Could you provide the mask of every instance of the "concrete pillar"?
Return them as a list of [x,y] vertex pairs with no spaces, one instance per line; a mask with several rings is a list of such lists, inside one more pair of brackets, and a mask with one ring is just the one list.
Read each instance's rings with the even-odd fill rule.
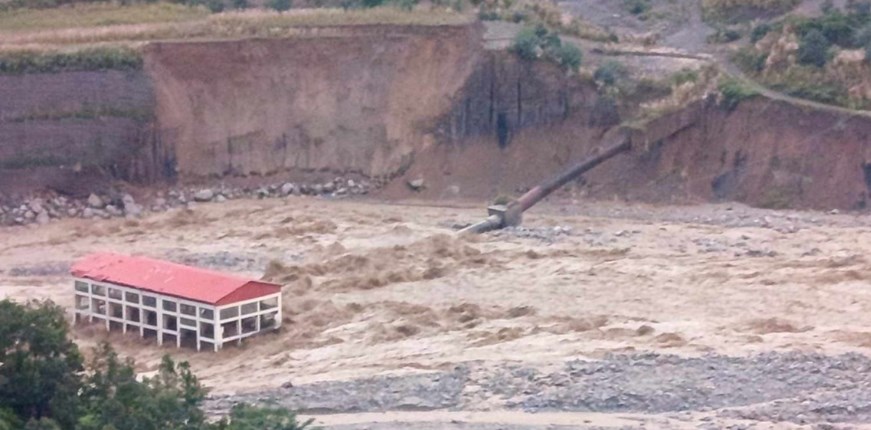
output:
[[163,346],[163,326],[164,320],[163,322],[162,304],[162,300],[158,295],[157,302],[157,306],[156,310],[157,318],[157,341],[159,346]]
[[223,328],[220,323],[220,312],[216,307],[213,315],[214,321],[213,320],[214,332],[213,336],[214,340],[214,348],[215,352],[219,351],[222,347]]

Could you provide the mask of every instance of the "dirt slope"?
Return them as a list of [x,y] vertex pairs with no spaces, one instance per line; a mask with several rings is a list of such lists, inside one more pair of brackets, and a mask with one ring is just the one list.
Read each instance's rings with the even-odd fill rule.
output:
[[164,145],[174,149],[179,174],[184,177],[266,174],[288,169],[349,171],[374,176],[394,173],[408,163],[414,151],[433,143],[429,131],[437,117],[449,107],[453,95],[477,65],[481,52],[480,29],[476,26],[417,27],[360,27],[331,31],[320,29],[317,37],[231,41],[154,44],[147,49],[146,68],[154,81],[157,103],[157,120]]

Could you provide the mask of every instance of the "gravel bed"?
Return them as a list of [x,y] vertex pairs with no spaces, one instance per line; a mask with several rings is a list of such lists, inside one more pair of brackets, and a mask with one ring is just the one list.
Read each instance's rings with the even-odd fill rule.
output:
[[214,396],[207,399],[204,406],[208,414],[225,414],[234,404],[241,403],[279,405],[305,413],[336,413],[398,411],[417,411],[455,408],[460,403],[462,391],[467,379],[468,371],[462,366],[451,372],[444,372],[402,376],[384,376],[348,381],[331,381],[277,389],[250,394]]
[[[512,365],[485,367],[477,363],[457,367],[454,371],[406,376],[385,376],[358,380],[316,383],[249,394],[210,397],[206,404],[210,414],[223,413],[237,403],[277,404],[309,413],[334,413],[424,410],[476,410],[480,399],[488,399],[488,408],[500,403],[505,409],[529,412],[576,412],[666,414],[674,419],[685,420],[684,413],[711,413],[716,419],[704,424],[716,428],[725,420],[749,420],[753,422],[779,422],[808,423],[831,429],[828,423],[871,423],[871,358],[858,354],[831,356],[809,353],[790,352],[786,353],[766,353],[748,357],[709,355],[691,358],[657,354],[616,355],[593,361],[575,360],[567,362],[559,371],[543,372],[531,367]],[[750,428],[754,426],[729,424],[735,428]],[[465,386],[475,387],[466,393]],[[372,426],[367,428],[396,428]]]

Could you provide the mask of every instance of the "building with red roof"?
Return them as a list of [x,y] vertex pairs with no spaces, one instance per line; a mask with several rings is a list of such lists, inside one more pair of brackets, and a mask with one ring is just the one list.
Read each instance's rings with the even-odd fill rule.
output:
[[280,285],[154,259],[106,253],[89,254],[71,267],[75,290],[75,319],[104,322],[108,330],[120,329],[124,332],[138,329],[141,337],[156,337],[158,344],[173,340],[178,348],[184,343],[195,344],[196,348],[211,347],[217,352],[227,341],[238,341],[264,331],[277,329],[281,322],[281,289]]

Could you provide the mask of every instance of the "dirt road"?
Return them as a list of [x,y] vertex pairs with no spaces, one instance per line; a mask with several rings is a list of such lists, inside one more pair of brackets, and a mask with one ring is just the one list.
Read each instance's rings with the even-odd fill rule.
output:
[[[40,227],[0,229],[0,296],[18,299],[50,298],[67,307],[73,303],[66,268],[72,260],[94,250],[137,253],[258,276],[284,283],[287,318],[281,332],[215,354],[163,348],[130,336],[113,334],[108,338],[125,354],[135,357],[142,372],[154,371],[163,353],[188,361],[214,392],[209,408],[219,411],[236,401],[280,401],[313,413],[348,413],[392,411],[591,412],[616,420],[602,427],[625,427],[621,415],[641,414],[649,425],[659,419],[682,425],[783,422],[866,422],[867,354],[871,345],[871,294],[868,290],[871,216],[767,211],[735,206],[658,207],[569,201],[548,204],[526,216],[525,228],[466,239],[455,238],[453,227],[480,219],[483,205],[463,201],[449,207],[292,197],[287,199],[230,201],[131,220],[66,220]],[[517,420],[510,418],[463,419],[422,414],[396,419],[442,423],[446,429],[451,419],[470,423],[468,429]],[[100,327],[77,327],[75,337],[86,348],[107,336]],[[572,424],[544,415],[533,414],[522,419],[528,426]],[[323,418],[341,428],[359,428],[330,416]],[[818,412],[805,412],[812,402]]]

